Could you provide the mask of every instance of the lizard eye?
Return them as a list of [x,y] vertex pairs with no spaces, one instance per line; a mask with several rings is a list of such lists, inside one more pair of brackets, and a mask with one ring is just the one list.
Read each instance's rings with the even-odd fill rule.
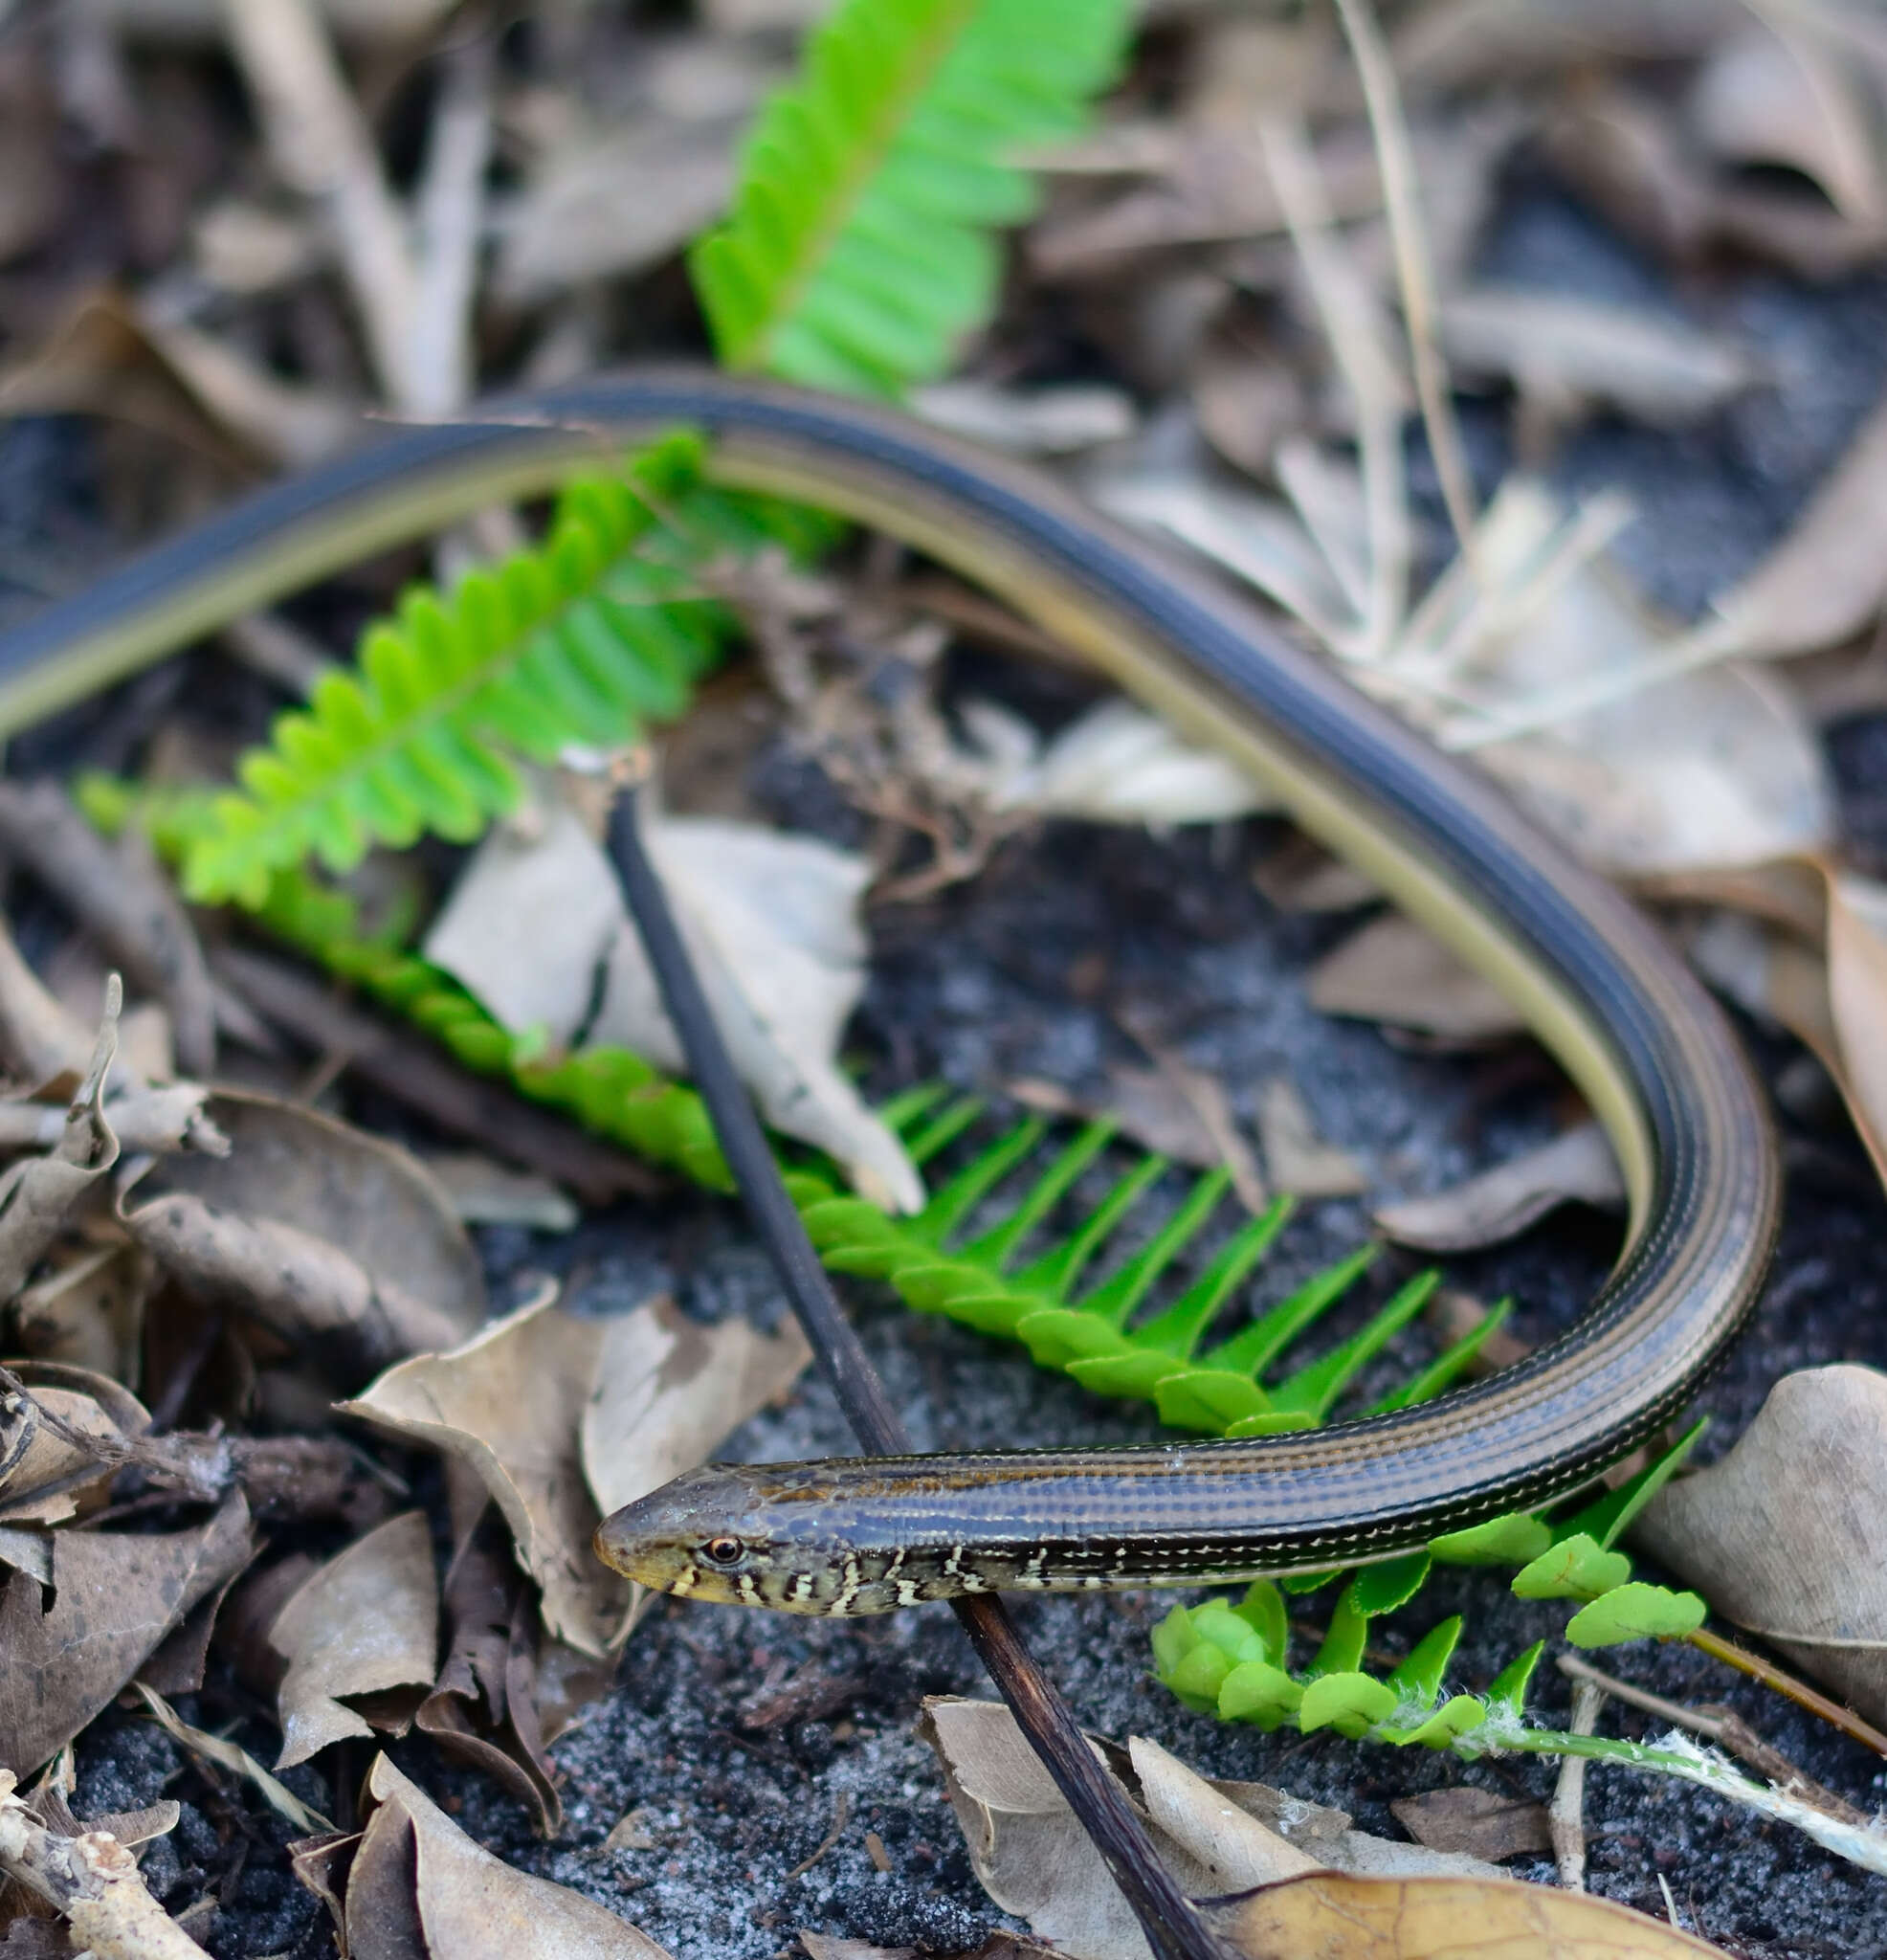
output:
[[712,1564],[723,1567],[731,1567],[739,1563],[744,1553],[743,1542],[736,1536],[722,1535],[709,1540],[702,1548],[704,1557]]

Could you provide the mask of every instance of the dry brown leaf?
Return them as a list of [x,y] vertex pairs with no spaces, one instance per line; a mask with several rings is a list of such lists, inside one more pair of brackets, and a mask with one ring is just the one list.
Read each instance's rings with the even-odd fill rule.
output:
[[369,1770],[366,1788],[377,1803],[355,1855],[344,1896],[348,1944],[359,1960],[421,1960],[447,1954],[454,1960],[670,1960],[664,1949],[604,1907],[566,1888],[513,1869],[477,1844],[383,1755]]
[[1519,1155],[1447,1191],[1381,1207],[1374,1214],[1375,1224],[1391,1241],[1433,1252],[1462,1251],[1498,1243],[1518,1235],[1563,1203],[1574,1201],[1614,1209],[1625,1203],[1625,1187],[1610,1142],[1597,1123],[1587,1122],[1569,1129],[1547,1144]]
[[1389,1801],[1390,1812],[1419,1843],[1435,1850],[1464,1853],[1494,1863],[1519,1856],[1543,1856],[1551,1854],[1553,1844],[1544,1805],[1472,1786],[1454,1786]]
[[1826,884],[1826,950],[1806,944],[1795,932],[1722,910],[1693,922],[1687,941],[1692,960],[1713,984],[1751,1013],[1782,1025],[1806,1045],[1831,1074],[1882,1181],[1887,1184],[1887,1063],[1883,1063],[1883,1030],[1887,1030],[1887,886],[1820,866]]
[[[1076,1960],[1143,1960],[1148,1949],[1140,1927],[1110,1879],[1101,1859],[1004,1706],[942,1696],[926,1700],[921,1730],[941,1756],[945,1784],[979,1879],[996,1904],[1027,1920],[1034,1933]],[[1345,1814],[1303,1802],[1262,1785],[1206,1781],[1149,1740],[1135,1737],[1125,1750],[1090,1742],[1146,1817],[1156,1849],[1181,1884],[1195,1896],[1288,1877],[1328,1861],[1352,1870],[1492,1875],[1490,1865],[1354,1832]]]
[[277,1770],[304,1762],[330,1743],[348,1736],[368,1737],[392,1724],[371,1722],[345,1704],[346,1699],[432,1684],[437,1658],[438,1594],[429,1521],[423,1511],[411,1511],[388,1520],[312,1573],[283,1606],[269,1631],[269,1641],[288,1664],[278,1694],[283,1740]]
[[1735,1622],[1763,1636],[1874,1722],[1887,1724],[1887,1374],[1856,1364],[1796,1371],[1778,1380],[1748,1430],[1720,1462],[1671,1483],[1646,1507],[1635,1527],[1636,1542]]
[[1241,1954],[1259,1960],[1289,1954],[1296,1960],[1689,1960],[1720,1954],[1720,1949],[1620,1904],[1587,1895],[1502,1880],[1420,1878],[1390,1881],[1320,1872],[1235,1898],[1210,1901],[1202,1908],[1210,1925]]
[[1417,924],[1395,912],[1370,921],[1318,962],[1307,979],[1310,1003],[1321,1013],[1388,1023],[1456,1041],[1480,1042],[1524,1032],[1525,1023],[1506,998]]
[[1306,836],[1295,835],[1253,867],[1253,882],[1269,903],[1284,913],[1318,913],[1350,911],[1382,900],[1382,888],[1365,874],[1328,853]]
[[[562,1806],[540,1716],[538,1661],[541,1655],[571,1656],[603,1678],[589,1681],[587,1700],[606,1691],[612,1668],[542,1636],[529,1585],[511,1551],[508,1530],[496,1507],[487,1503],[452,1561],[443,1592],[449,1632],[448,1650],[435,1688],[415,1712],[415,1726],[447,1751],[492,1777],[536,1813],[540,1834],[551,1839],[562,1831]],[[562,1693],[562,1680],[542,1683],[552,1694]],[[554,1673],[574,1672],[552,1663]]]
[[87,1725],[128,1682],[154,1648],[194,1604],[246,1564],[254,1550],[247,1506],[235,1496],[204,1525],[181,1532],[144,1535],[61,1531],[50,1535],[52,1592],[49,1604],[37,1580],[15,1569],[0,1592],[0,1761],[29,1769],[39,1765]]

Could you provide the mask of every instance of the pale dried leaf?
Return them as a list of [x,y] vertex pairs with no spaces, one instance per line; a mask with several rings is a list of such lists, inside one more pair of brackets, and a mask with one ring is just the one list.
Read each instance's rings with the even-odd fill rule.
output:
[[[379,1804],[366,1827],[347,1890],[347,1919],[356,1942],[378,1932],[382,1893],[363,1882],[376,1874],[384,1885],[393,1871],[404,1870],[408,1891],[405,1909],[415,1916],[425,1953],[453,1956],[453,1960],[669,1960],[666,1949],[599,1904],[566,1887],[518,1871],[477,1845],[383,1755],[368,1771],[367,1788]],[[390,1840],[384,1852],[375,1840]]]
[[1834,469],[1787,533],[1748,575],[1714,601],[1721,643],[1731,651],[1754,657],[1786,656],[1838,644],[1863,631],[1877,615],[1887,591],[1887,401],[1876,407]]
[[[0,1523],[52,1526],[97,1506],[122,1460],[118,1455],[126,1441],[146,1432],[150,1417],[137,1398],[109,1377],[79,1366],[43,1361],[13,1364],[13,1372],[32,1398],[26,1444],[0,1466]],[[104,1447],[96,1455],[57,1433],[40,1411],[79,1435],[97,1437]],[[49,1493],[33,1500],[27,1494],[43,1489]]]
[[1424,928],[1398,913],[1389,913],[1369,922],[1319,961],[1308,977],[1309,1000],[1320,1012],[1387,1023],[1458,1041],[1481,1041],[1523,1032],[1525,1024],[1516,1009],[1490,983],[1475,972]]
[[131,1684],[154,1721],[187,1749],[251,1783],[273,1809],[295,1829],[310,1834],[332,1829],[326,1818],[302,1802],[241,1746],[183,1721],[161,1694],[141,1679]]
[[1559,410],[1608,403],[1654,427],[1699,419],[1761,381],[1762,370],[1744,348],[1728,338],[1637,308],[1556,291],[1481,286],[1454,295],[1442,303],[1441,323],[1444,347],[1458,369],[1510,380],[1521,394]]
[[1588,1122],[1569,1129],[1547,1144],[1515,1157],[1447,1191],[1381,1207],[1373,1215],[1378,1228],[1393,1241],[1436,1253],[1476,1249],[1512,1238],[1563,1203],[1576,1201],[1615,1210],[1623,1205],[1627,1192],[1610,1144],[1600,1125]]
[[810,1348],[795,1323],[788,1320],[777,1334],[764,1334],[743,1319],[727,1319],[706,1326],[686,1318],[664,1297],[606,1320],[593,1386],[581,1416],[581,1448],[585,1476],[603,1514],[612,1513],[699,1464],[741,1422],[788,1391],[810,1359]]
[[1088,1121],[1103,1117],[1116,1123],[1124,1138],[1178,1163],[1210,1169],[1224,1161],[1220,1145],[1203,1120],[1196,1100],[1188,1098],[1171,1075],[1157,1068],[1140,1068],[1121,1064],[1109,1068],[1103,1092],[1092,1097],[1075,1095],[1061,1085],[1033,1078],[1018,1078],[1004,1084],[1004,1092],[1025,1106],[1050,1114]]
[[328,1744],[347,1736],[371,1737],[375,1726],[344,1704],[346,1698],[432,1683],[438,1655],[438,1596],[430,1526],[424,1511],[412,1511],[391,1518],[319,1569],[291,1595],[269,1629],[269,1642],[288,1662],[278,1695],[284,1742],[276,1766],[279,1770],[306,1761]]
[[1355,1158],[1321,1136],[1299,1090],[1287,1077],[1267,1080],[1258,1092],[1256,1124],[1270,1184],[1277,1191],[1310,1198],[1352,1195],[1367,1188],[1368,1177]]
[[129,1535],[81,1531],[56,1531],[51,1540],[53,1589],[49,1605],[37,1581],[17,1569],[8,1576],[0,1601],[0,1762],[35,1768],[87,1725],[133,1677],[142,1663],[192,1606],[248,1562],[254,1550],[248,1512],[240,1497],[232,1497],[209,1522],[182,1532]]
[[1845,1364],[1789,1373],[1777,1382],[1748,1430],[1720,1462],[1667,1485],[1645,1509],[1634,1527],[1635,1542],[1732,1620],[1759,1634],[1875,1723],[1887,1723],[1887,1373],[1858,1365]]
[[1829,1000],[1842,1064],[1838,1079],[1865,1138],[1887,1176],[1887,885],[1846,873],[1830,877],[1827,947]]
[[1666,1924],[1597,1897],[1499,1879],[1413,1878],[1393,1881],[1332,1873],[1315,1873],[1232,1899],[1210,1901],[1205,1909],[1209,1921],[1237,1953],[1260,1960],[1282,1954],[1342,1956],[1342,1960],[1689,1960],[1720,1955],[1720,1950]]
[[477,1152],[434,1152],[423,1159],[429,1172],[448,1197],[457,1216],[465,1223],[501,1224],[560,1233],[572,1231],[583,1215],[579,1207],[560,1187],[543,1174],[513,1169]]
[[1758,18],[1720,39],[1698,69],[1687,104],[1688,121],[1703,147],[1716,159],[1737,166],[1768,165],[1793,168],[1816,183],[1836,209],[1851,218],[1867,222],[1882,215],[1882,165],[1875,116],[1859,65],[1836,53],[1837,44],[1815,33],[1811,15],[1795,21],[1779,10],[1775,27]]
[[554,1287],[450,1352],[418,1356],[395,1366],[342,1409],[380,1428],[443,1453],[469,1467],[499,1505],[513,1533],[519,1563],[542,1589],[544,1624],[585,1654],[601,1657],[618,1633],[631,1598],[628,1585],[594,1559],[589,1544],[601,1515],[585,1483],[577,1437],[608,1334],[608,1322],[577,1318],[553,1306]]
[[541,302],[574,285],[638,272],[677,251],[723,212],[733,180],[736,139],[744,115],[738,104],[732,116],[718,122],[688,122],[644,113],[623,126],[578,134],[539,159],[522,190],[494,214],[499,245],[493,290],[511,304]]
[[[773,1127],[830,1150],[863,1193],[889,1208],[914,1212],[922,1203],[922,1184],[892,1133],[871,1113],[832,1058],[864,985],[865,940],[855,911],[871,869],[863,859],[814,839],[716,819],[650,817],[645,823],[646,845],[668,887],[677,919],[737,1067]],[[624,1046],[669,1070],[685,1062],[609,861],[572,808],[549,795],[520,821],[495,830],[476,854],[425,942],[427,957],[455,975],[507,1027],[566,1042],[582,1030],[590,1043]]]
[[[1025,759],[1014,744],[1003,744],[1013,763],[989,784],[988,798],[995,810],[1078,818],[1099,823],[1134,823],[1157,826],[1231,820],[1275,807],[1264,788],[1222,755],[1185,741],[1163,720],[1132,702],[1117,699],[1099,703]],[[991,703],[980,703],[981,716],[969,724],[987,750],[1001,753]]]
[[933,384],[914,390],[907,404],[920,418],[955,434],[1010,453],[1042,456],[1067,455],[1132,435],[1138,420],[1131,399],[1121,390],[1103,386],[1066,384],[1051,388],[1021,389],[967,378]]
[[[1142,1930],[1105,1873],[1105,1865],[1004,1706],[941,1696],[925,1701],[921,1731],[939,1752],[948,1792],[979,1879],[996,1904],[1027,1920],[1034,1933],[1076,1960],[1143,1960],[1148,1950]],[[1146,1739],[1133,1738],[1124,1751],[1090,1743],[1148,1817],[1154,1846],[1184,1889],[1196,1896],[1310,1870],[1326,1860],[1350,1870],[1378,1869],[1480,1876],[1493,1870],[1476,1860],[1381,1839],[1349,1828],[1349,1817],[1256,1784],[1207,1781]]]

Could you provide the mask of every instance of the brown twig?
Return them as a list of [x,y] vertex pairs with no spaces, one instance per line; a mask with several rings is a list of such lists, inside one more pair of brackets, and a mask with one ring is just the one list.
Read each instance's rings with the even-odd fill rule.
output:
[[[863,1447],[874,1456],[907,1453],[910,1440],[840,1303],[793,1204],[716,1024],[638,830],[638,789],[632,783],[618,799],[610,829],[610,850],[667,1009],[745,1205],[824,1373]],[[952,1601],[960,1624],[1036,1751],[1135,1911],[1156,1960],[1227,1960],[1226,1949],[1164,1864],[1121,1787],[1097,1759],[1067,1704],[1032,1657],[1000,1599],[981,1595]]]
[[1857,1714],[1770,1661],[1706,1629],[1699,1629],[1687,1637],[1688,1643],[1783,1695],[1883,1758],[1887,1758],[1887,1737]]
[[604,1203],[628,1192],[649,1196],[666,1188],[666,1182],[644,1163],[499,1084],[475,1078],[440,1055],[433,1045],[336,997],[327,987],[292,966],[247,950],[225,949],[213,956],[213,971],[268,1020],[319,1052],[342,1054],[350,1071],[417,1110],[448,1134],[467,1138],[504,1161],[540,1172],[570,1188],[588,1203]]

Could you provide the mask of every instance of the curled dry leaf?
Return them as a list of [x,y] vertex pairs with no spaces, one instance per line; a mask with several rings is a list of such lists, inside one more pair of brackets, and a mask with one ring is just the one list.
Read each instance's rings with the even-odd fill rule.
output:
[[233,1146],[227,1160],[181,1156],[164,1160],[136,1189],[140,1202],[122,1212],[128,1229],[188,1290],[235,1305],[273,1327],[295,1347],[316,1343],[353,1381],[402,1355],[454,1345],[484,1318],[485,1298],[480,1261],[447,1198],[416,1160],[398,1147],[307,1108],[256,1095],[222,1090],[211,1099],[210,1112]]
[[0,1761],[35,1768],[84,1727],[129,1681],[146,1658],[199,1599],[221,1585],[249,1561],[254,1547],[246,1505],[235,1496],[207,1523],[181,1532],[144,1535],[58,1531],[46,1540],[52,1577],[49,1602],[38,1580],[17,1568],[8,1573],[0,1598]]
[[132,1686],[152,1720],[186,1749],[251,1783],[273,1810],[294,1828],[307,1833],[329,1829],[327,1820],[299,1798],[239,1745],[185,1722],[157,1690],[141,1678]]
[[1203,1909],[1208,1921],[1235,1952],[1259,1960],[1281,1954],[1342,1955],[1344,1960],[1683,1960],[1720,1955],[1721,1950],[1657,1920],[1592,1896],[1498,1879],[1410,1878],[1390,1881],[1321,1871],[1234,1898],[1210,1901]]
[[[443,1589],[449,1649],[434,1690],[416,1710],[414,1725],[447,1751],[492,1777],[536,1813],[540,1834],[550,1839],[562,1831],[562,1808],[552,1766],[547,1758],[538,1703],[540,1652],[574,1653],[541,1635],[530,1587],[511,1552],[508,1528],[495,1506],[487,1503],[452,1561]],[[592,1663],[604,1677],[584,1699],[592,1699],[608,1687],[609,1663]]]
[[1321,1013],[1388,1023],[1454,1041],[1478,1042],[1522,1033],[1525,1023],[1505,997],[1421,926],[1398,913],[1388,913],[1365,924],[1318,962],[1308,977],[1309,1002]]
[[585,1485],[578,1455],[578,1426],[595,1378],[608,1324],[575,1317],[553,1306],[554,1287],[451,1351],[418,1356],[393,1367],[343,1410],[394,1435],[440,1451],[469,1467],[499,1505],[513,1532],[519,1563],[542,1588],[544,1625],[584,1652],[601,1655],[620,1632],[629,1603],[628,1584],[597,1563],[588,1548],[601,1515]]
[[1376,1226],[1395,1242],[1437,1253],[1475,1249],[1512,1238],[1563,1203],[1576,1201],[1610,1208],[1621,1207],[1627,1195],[1614,1153],[1601,1126],[1589,1121],[1568,1130],[1545,1145],[1519,1155],[1447,1191],[1385,1206],[1374,1213]]
[[74,1207],[115,1165],[120,1154],[118,1142],[103,1112],[103,1092],[115,1052],[122,993],[115,974],[107,988],[105,1010],[89,1070],[67,1109],[56,1147],[48,1156],[23,1158],[0,1174],[0,1303],[12,1298],[22,1289],[35,1265],[52,1245]]
[[344,1895],[346,1943],[356,1953],[371,1952],[381,1960],[432,1960],[450,1953],[454,1960],[670,1960],[664,1949],[602,1906],[565,1887],[516,1870],[482,1849],[382,1755],[368,1771],[367,1790],[376,1806],[354,1851]]
[[288,1664],[278,1694],[283,1739],[278,1771],[306,1761],[328,1744],[347,1736],[368,1737],[388,1723],[375,1724],[346,1704],[348,1699],[431,1685],[437,1659],[438,1597],[430,1526],[424,1512],[412,1510],[390,1519],[312,1573],[285,1603],[269,1631],[269,1641]]
[[[871,871],[865,860],[814,839],[714,818],[652,818],[645,836],[740,1072],[773,1127],[830,1150],[873,1201],[911,1212],[922,1202],[921,1182],[893,1134],[872,1115],[832,1058],[863,987],[865,944],[855,908]],[[455,976],[509,1029],[631,1049],[667,1069],[685,1063],[609,859],[569,803],[547,792],[535,808],[494,831],[478,849],[426,938],[426,957]]]
[[[110,1376],[80,1366],[41,1360],[15,1363],[11,1372],[19,1389],[8,1392],[7,1402],[18,1402],[11,1447],[0,1454],[0,1522],[10,1525],[56,1525],[101,1503],[104,1488],[121,1465],[122,1445],[149,1430],[150,1417],[138,1398]],[[96,1436],[102,1446],[97,1454],[84,1449],[77,1437]]]
[[[76,1078],[84,1074],[96,1032],[85,1027],[39,980],[22,958],[4,921],[0,921],[0,1062],[17,1081],[37,1086],[69,1073]],[[108,1079],[108,1086],[119,1086],[115,1079]]]
[[1668,1484],[1639,1516],[1634,1540],[1731,1619],[1775,1645],[1876,1724],[1887,1723],[1887,1374],[1855,1364],[1788,1373],[1777,1382],[1749,1429],[1720,1463]]
[[[1026,1919],[1034,1932],[1076,1960],[1141,1960],[1148,1951],[1143,1933],[1106,1874],[1104,1863],[1005,1708],[996,1704],[936,1697],[925,1702],[921,1731],[939,1752],[949,1794],[979,1879],[996,1904]],[[1350,1829],[1348,1816],[1257,1784],[1207,1781],[1144,1738],[1134,1738],[1126,1749],[1092,1743],[1147,1818],[1156,1849],[1183,1886],[1195,1897],[1272,1882],[1332,1864],[1350,1871],[1493,1875],[1493,1866],[1380,1838]]]

